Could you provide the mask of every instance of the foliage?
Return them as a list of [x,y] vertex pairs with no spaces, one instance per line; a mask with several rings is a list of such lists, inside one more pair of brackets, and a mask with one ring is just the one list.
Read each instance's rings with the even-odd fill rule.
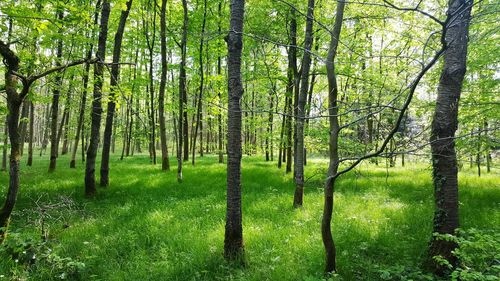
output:
[[35,271],[39,279],[50,280],[63,280],[67,279],[74,280],[79,280],[80,276],[85,270],[85,264],[69,257],[60,257],[53,248],[53,243],[43,241],[32,237],[31,235],[10,230],[7,240],[0,246],[0,254],[10,265],[10,273],[13,280],[17,279],[22,280],[24,276],[28,277]]

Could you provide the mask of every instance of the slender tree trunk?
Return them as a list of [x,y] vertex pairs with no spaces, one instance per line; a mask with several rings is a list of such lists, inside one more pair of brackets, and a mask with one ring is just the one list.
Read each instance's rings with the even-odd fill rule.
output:
[[67,93],[65,105],[63,112],[63,117],[61,121],[60,133],[58,135],[58,142],[59,144],[61,138],[63,138],[63,145],[61,151],[61,155],[63,155],[67,154],[68,150],[68,134],[69,126],[70,112],[71,100],[73,89],[73,83],[74,75],[71,75],[70,77],[68,90]]
[[[223,140],[222,117],[222,110],[223,106],[221,92],[220,87],[218,87],[219,110],[218,117],[218,147],[219,163],[223,163],[224,156],[223,155]],[[219,17],[218,24],[218,30],[219,34],[223,34],[221,32],[221,28],[222,6],[222,0],[220,0],[218,4],[218,13]],[[221,59],[220,52],[218,52],[217,61],[217,74],[219,78],[222,74]]]
[[109,162],[111,141],[113,130],[113,125],[117,98],[118,100],[119,82],[120,71],[119,67],[121,52],[122,41],[126,23],[132,3],[132,0],[128,0],[126,3],[126,9],[122,10],[117,30],[115,34],[113,54],[113,59],[111,69],[110,85],[111,91],[109,100],[107,104],[107,111],[106,118],[103,141],[103,145],[101,162],[100,173],[100,186],[105,187],[109,185]]
[[[87,103],[87,97],[89,78],[90,64],[86,63],[84,67],[83,80],[83,84],[82,97],[80,101],[80,110],[78,114],[78,119],[76,127],[75,141],[71,153],[71,160],[69,163],[69,168],[76,168],[76,153],[78,149],[78,143],[80,140],[80,135],[84,136],[83,135],[83,124],[85,117],[85,107]],[[92,45],[90,45],[87,53],[87,57],[89,60],[92,56]],[[96,20],[93,22],[97,21],[97,14],[95,17]]]
[[[198,100],[197,110],[196,117],[195,129],[192,142],[192,165],[195,165],[195,160],[196,142],[198,133],[198,129],[201,125],[202,119],[201,121],[202,115],[202,102],[204,86],[204,82],[203,59],[203,50],[204,42],[205,38],[204,37],[206,21],[207,7],[207,0],[204,0],[203,17],[201,31],[201,35],[199,51],[199,70],[200,80]],[[200,147],[202,146],[201,139],[200,141]],[[204,149],[200,148],[200,152]]]
[[[53,90],[53,93],[51,109],[51,150],[50,159],[49,172],[53,172],[56,167],[56,163],[58,152],[58,141],[57,126],[59,101],[60,93],[60,89],[62,82],[62,74],[57,72],[55,79],[55,86]],[[63,43],[62,37],[57,41],[56,60],[55,65],[57,67],[61,66]],[[60,22],[63,18],[63,12],[61,9],[57,14],[57,17]],[[60,35],[63,30],[59,30]]]
[[[92,103],[91,121],[91,131],[89,147],[87,151],[86,171],[85,178],[85,192],[86,196],[92,196],[96,194],[95,173],[95,165],[100,135],[100,131],[102,108],[101,101],[102,97],[103,75],[103,64],[97,63],[94,68],[94,87]],[[107,0],[103,0],[100,23],[100,29],[96,57],[102,61],[104,60],[106,51],[106,43],[108,31],[108,23],[110,11],[110,4]]]
[[7,115],[5,121],[4,136],[2,154],[2,165],[1,169],[2,171],[6,171],[7,167],[7,158],[8,140],[9,135],[8,137],[9,132],[8,125],[8,117]]
[[186,150],[189,148],[185,142],[187,142],[187,119],[187,113],[185,107],[187,105],[186,80],[186,72],[185,68],[186,60],[186,52],[187,30],[188,25],[187,6],[187,0],[182,0],[183,10],[183,24],[182,28],[181,51],[181,59],[179,71],[179,107],[178,128],[177,163],[178,161],[177,178],[178,182],[182,182],[183,177],[182,174],[182,152],[184,148],[184,157],[186,154]]
[[161,51],[161,76],[159,92],[159,112],[160,134],[161,147],[162,159],[162,170],[169,171],[170,169],[168,153],[166,129],[165,122],[165,111],[164,107],[165,91],[167,75],[168,70],[167,67],[167,58],[166,25],[166,10],[167,0],[162,0],[161,5],[160,31]]
[[[282,122],[281,126],[280,135],[279,149],[278,154],[279,152],[278,159],[278,168],[281,169],[282,163],[282,159],[284,158],[286,150],[284,144],[285,146],[284,139],[284,135],[287,117],[288,116],[284,115],[282,117]],[[286,96],[285,97],[285,101],[284,110],[283,112],[287,113],[287,102],[288,100]],[[279,102],[276,103],[279,104]]]
[[268,117],[268,122],[266,140],[265,138],[266,161],[270,161],[270,155],[272,155],[272,132],[273,120],[274,100],[274,86],[273,84],[273,88],[270,92],[269,98],[270,102],[269,112]]
[[314,0],[308,0],[308,9],[306,25],[306,30],[304,46],[305,51],[303,56],[301,68],[302,68],[301,83],[300,92],[298,98],[298,103],[296,123],[297,146],[296,150],[295,171],[295,181],[296,187],[294,197],[294,207],[301,207],[303,203],[304,172],[304,132],[305,110],[305,106],[307,95],[309,77],[308,77],[311,61],[310,51],[312,47],[313,39],[312,33],[314,12]]
[[[336,7],[336,13],[334,27],[330,42],[326,63],[329,94],[328,96],[329,120],[330,135],[329,138],[329,152],[330,160],[328,172],[328,176],[331,177],[337,173],[339,165],[339,159],[338,146],[340,126],[339,127],[338,106],[338,89],[335,70],[335,61],[342,25],[345,2],[339,0]],[[326,254],[325,269],[326,273],[336,272],[336,250],[334,241],[332,236],[331,225],[333,210],[333,203],[334,189],[336,178],[332,178],[330,181],[326,181],[324,193],[324,206],[321,229],[322,235],[322,239]]]
[[[468,30],[472,5],[472,1],[460,0],[450,0],[447,15],[444,40],[448,47],[444,54],[444,63],[438,87],[438,92],[431,132],[431,144],[435,201],[434,226],[433,233],[446,234],[454,234],[459,225],[458,204],[458,185],[457,172],[458,172],[454,138],[458,123],[458,102],[461,94],[462,84],[466,70]],[[431,268],[435,273],[442,275],[447,274],[447,267],[432,258],[436,256],[440,256],[448,261],[451,265],[455,266],[457,261],[456,256],[452,253],[458,245],[453,241],[433,236],[429,246],[428,260]]]
[[241,159],[242,155],[241,148],[241,112],[240,103],[243,92],[241,77],[241,56],[243,44],[243,30],[244,10],[245,0],[231,0],[231,7],[230,32],[226,38],[228,49],[228,123],[227,152],[228,156],[227,165],[227,203],[225,233],[224,246],[224,257],[229,260],[237,260],[244,264],[244,257],[242,223],[241,198]]
[[34,113],[35,107],[33,101],[30,101],[30,108],[29,135],[28,157],[27,166],[32,166],[33,160],[33,147],[34,129],[34,124],[35,120]]
[[26,141],[26,137],[28,124],[28,119],[30,107],[30,101],[26,98],[23,102],[21,111],[20,122],[20,153],[22,157],[24,154],[24,145]]

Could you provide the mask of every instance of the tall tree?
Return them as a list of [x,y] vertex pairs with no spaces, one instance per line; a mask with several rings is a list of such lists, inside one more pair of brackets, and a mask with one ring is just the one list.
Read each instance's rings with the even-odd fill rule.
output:
[[183,87],[179,90],[182,94],[182,103],[183,115],[182,122],[179,123],[182,127],[183,151],[183,161],[189,161],[189,149],[188,126],[188,122],[187,99],[187,89],[186,66],[187,43],[188,25],[188,9],[187,0],[182,0],[183,12],[182,39],[181,37],[181,68],[180,79],[183,80]]
[[166,30],[166,10],[167,0],[162,0],[161,4],[160,23],[161,64],[161,74],[159,90],[159,112],[160,134],[161,147],[162,159],[162,170],[169,171],[170,169],[168,151],[166,130],[165,119],[165,111],[164,107],[165,99],[165,93],[167,74],[168,71],[167,66],[167,53]]
[[313,31],[314,4],[315,4],[314,0],[308,0],[308,8],[306,24],[306,29],[304,45],[304,53],[301,66],[302,70],[300,88],[300,92],[298,98],[298,102],[296,124],[297,146],[296,150],[295,171],[295,181],[296,187],[294,197],[294,207],[298,207],[302,206],[303,202],[304,174],[304,132],[305,110],[305,106],[307,95],[309,78],[308,76],[311,63],[311,56],[310,52],[312,47],[313,39],[312,31]]
[[[444,234],[454,234],[459,225],[458,206],[458,196],[457,159],[455,149],[455,134],[458,124],[458,102],[460,98],[466,67],[469,24],[473,0],[449,0],[448,5],[447,18],[445,22],[446,33],[443,44],[447,46],[444,56],[444,63],[439,82],[437,97],[431,132],[431,142],[435,207],[433,233]],[[445,259],[452,265],[456,265],[456,257],[453,252],[457,246],[456,242],[433,235],[429,248],[429,260],[433,270],[439,274],[445,274],[447,267],[432,257],[439,256]]]
[[245,0],[232,0],[230,10],[230,31],[226,38],[228,49],[228,122],[227,145],[227,203],[224,248],[224,255],[226,259],[243,261],[244,256],[242,222],[241,197],[241,160],[242,154],[241,145],[241,129],[242,119],[240,103],[243,93],[243,89],[241,77],[241,56],[243,45],[243,28],[245,4]]
[[[333,31],[331,35],[330,43],[326,63],[328,86],[329,130],[330,128],[329,141],[329,163],[328,176],[333,176],[338,172],[339,162],[339,156],[338,145],[340,128],[339,124],[338,91],[337,80],[335,70],[335,60],[337,53],[337,49],[340,39],[340,35],[342,26],[345,3],[344,1],[337,2],[335,21]],[[322,221],[322,238],[326,253],[326,257],[325,272],[332,272],[336,271],[336,251],[334,242],[331,231],[331,221],[333,210],[333,191],[335,180],[327,181],[324,192],[324,211]]]
[[101,13],[99,37],[98,42],[96,56],[101,62],[94,65],[94,84],[91,117],[91,125],[90,142],[87,151],[87,156],[85,178],[85,192],[86,196],[92,196],[96,194],[95,171],[95,165],[100,135],[102,107],[101,101],[102,97],[103,77],[103,64],[106,52],[106,44],[108,32],[108,25],[110,10],[110,4],[107,0],[103,0]]
[[109,162],[113,123],[116,107],[116,101],[118,97],[119,87],[120,61],[122,42],[124,32],[126,23],[132,4],[132,0],[126,1],[126,9],[121,11],[120,19],[117,30],[115,34],[114,42],[113,57],[111,69],[110,85],[111,89],[109,100],[107,106],[107,112],[103,141],[103,145],[100,172],[100,185],[104,187],[109,185]]
[[[223,163],[223,146],[222,113],[222,98],[221,94],[222,90],[218,87],[217,87],[219,103],[219,109],[217,119],[218,117],[218,155],[219,163]],[[220,0],[218,4],[218,33],[221,34],[222,6],[222,0]],[[217,61],[217,76],[220,77],[222,73],[221,60],[220,52],[218,52]],[[207,142],[208,144],[208,139]]]
[[188,160],[187,159],[186,155],[189,155],[187,140],[187,113],[186,109],[187,105],[186,73],[186,60],[188,17],[188,13],[187,0],[182,0],[183,10],[183,17],[182,34],[181,41],[179,46],[181,49],[181,58],[179,70],[179,106],[177,148],[177,158],[178,166],[177,175],[177,179],[180,183],[183,177],[182,174],[182,166],[183,156],[182,152],[184,151],[184,160]]

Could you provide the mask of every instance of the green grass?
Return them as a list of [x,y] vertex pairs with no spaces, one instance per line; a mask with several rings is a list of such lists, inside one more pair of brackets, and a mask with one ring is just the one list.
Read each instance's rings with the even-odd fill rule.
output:
[[[217,158],[210,156],[199,158],[195,167],[185,162],[183,184],[176,183],[176,171],[160,172],[161,165],[152,166],[146,156],[136,156],[120,161],[112,157],[109,189],[99,189],[96,198],[86,199],[83,195],[83,163],[78,163],[78,169],[69,169],[69,158],[59,157],[56,172],[47,174],[48,160],[37,158],[33,167],[22,166],[21,189],[10,227],[10,231],[40,237],[40,213],[37,206],[60,203],[66,197],[72,199],[65,204],[46,208],[44,223],[54,252],[61,257],[68,257],[86,264],[80,278],[85,280],[314,280],[322,278],[324,256],[320,232],[323,196],[323,178],[328,163],[324,160],[312,159],[306,169],[306,185],[303,209],[292,209],[294,187],[291,177],[276,167],[276,163],[266,162],[257,157],[244,157],[242,174],[243,226],[247,267],[238,268],[226,263],[222,257],[225,213],[225,164],[217,164]],[[419,267],[431,234],[433,207],[431,172],[429,165],[408,163],[407,167],[389,168],[365,164],[355,171],[341,178],[336,189],[333,231],[337,245],[339,275],[345,280],[379,280],[381,269],[396,265],[412,269]],[[462,227],[500,231],[500,189],[498,173],[486,174],[479,178],[471,171],[460,172],[460,213]],[[0,256],[0,276],[44,280],[56,277],[51,269],[33,266],[28,270],[23,271],[5,256]],[[8,175],[3,171],[0,175],[1,193],[4,197]],[[171,164],[175,169],[174,158]]]

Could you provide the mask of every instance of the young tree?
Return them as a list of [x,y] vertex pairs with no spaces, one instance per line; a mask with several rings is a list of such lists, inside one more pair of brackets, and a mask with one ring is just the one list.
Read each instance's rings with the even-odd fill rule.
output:
[[224,248],[224,257],[229,260],[238,260],[242,263],[244,257],[241,202],[241,159],[242,155],[241,146],[241,129],[242,119],[240,103],[243,93],[243,88],[241,78],[241,56],[243,45],[243,30],[244,12],[245,0],[232,0],[230,10],[230,31],[226,38],[228,49],[228,109],[227,160],[227,203]]

